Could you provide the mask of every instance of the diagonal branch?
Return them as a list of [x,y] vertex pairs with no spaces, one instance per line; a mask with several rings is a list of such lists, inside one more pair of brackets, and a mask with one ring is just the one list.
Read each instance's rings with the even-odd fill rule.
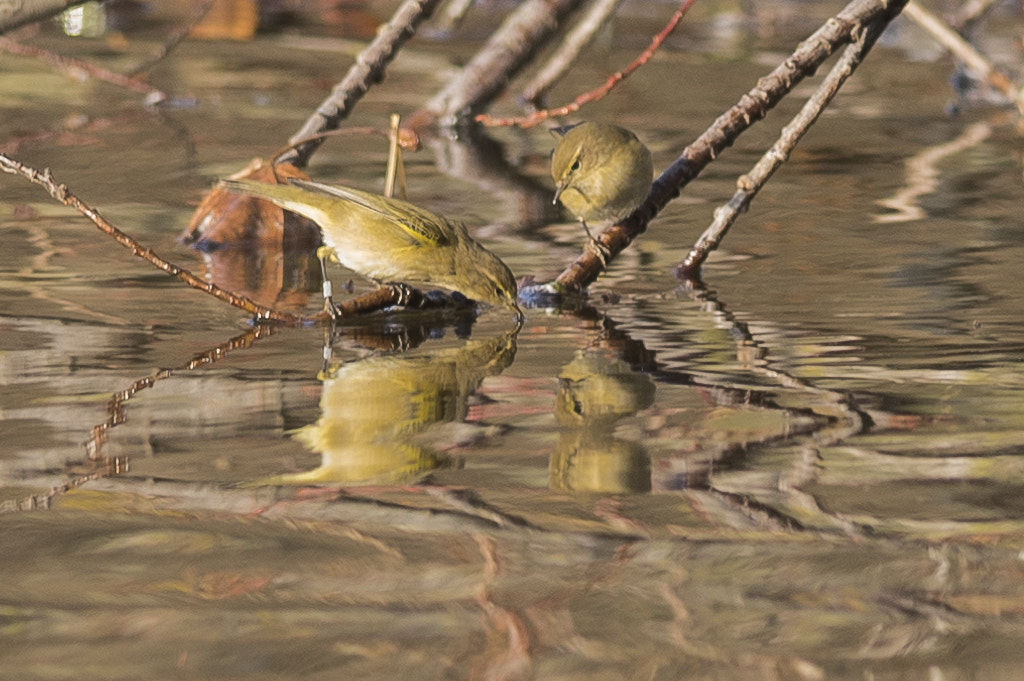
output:
[[118,243],[149,263],[189,285],[256,316],[261,321],[272,321],[290,324],[301,323],[302,318],[265,307],[249,299],[225,290],[162,258],[110,223],[94,209],[69,191],[66,185],[58,184],[47,169],[40,172],[0,153],[0,170],[10,174],[20,175],[45,188],[54,199],[88,217],[100,230],[114,238]]
[[[648,223],[692,180],[713,160],[755,122],[761,119],[798,84],[841,47],[855,40],[863,26],[882,19],[886,24],[899,14],[907,0],[853,0],[800,45],[786,60],[742,97],[739,102],[723,114],[696,140],[686,148],[673,164],[654,181],[648,198],[636,211],[618,224],[606,229],[598,238],[605,251],[613,258],[645,231]],[[604,268],[601,258],[589,248],[557,277],[553,285],[556,292],[581,291],[595,281]]]
[[774,173],[788,158],[795,146],[829,104],[869,51],[889,21],[884,17],[872,22],[863,32],[857,42],[847,47],[842,56],[801,110],[783,129],[777,141],[761,158],[751,171],[737,179],[738,189],[728,203],[716,210],[712,224],[701,236],[686,258],[678,267],[676,272],[681,278],[696,279],[700,268],[710,253],[717,247],[739,215],[747,210],[753,199]]
[[377,36],[357,57],[355,62],[319,108],[292,137],[290,143],[299,143],[293,151],[283,156],[279,161],[290,163],[298,167],[305,167],[312,155],[323,141],[322,133],[337,128],[340,121],[346,118],[354,106],[366,93],[372,85],[384,79],[386,68],[395,57],[401,47],[415,32],[419,24],[430,16],[442,0],[405,0],[388,22],[379,28]]

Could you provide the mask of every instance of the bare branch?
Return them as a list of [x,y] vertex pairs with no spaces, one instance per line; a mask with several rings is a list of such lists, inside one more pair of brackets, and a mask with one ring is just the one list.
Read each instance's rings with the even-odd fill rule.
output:
[[847,79],[856,69],[889,21],[879,19],[868,26],[856,43],[847,47],[840,59],[797,115],[783,129],[777,141],[761,158],[751,171],[737,179],[738,189],[728,203],[717,209],[712,223],[702,235],[687,257],[677,268],[677,276],[690,279],[697,278],[700,268],[710,253],[717,247],[739,215],[747,209],[755,196],[777,170],[788,158],[799,141],[833,99]]
[[0,153],[0,169],[7,173],[22,176],[46,189],[54,199],[86,216],[102,231],[112,237],[121,245],[139,257],[192,287],[203,291],[219,299],[254,315],[261,321],[273,321],[291,324],[301,323],[302,318],[262,306],[247,298],[236,295],[198,277],[186,270],[162,258],[150,249],[145,247],[107,221],[93,208],[83,202],[70,192],[65,185],[57,183],[50,174],[48,169],[41,172],[20,163]]
[[322,142],[321,133],[337,128],[339,123],[348,116],[352,108],[366,93],[372,85],[383,80],[386,68],[395,57],[401,47],[414,33],[419,24],[429,16],[442,0],[406,0],[395,12],[389,22],[381,26],[375,39],[359,54],[342,81],[337,84],[329,96],[291,139],[290,144],[302,141],[293,152],[282,157],[281,161],[290,163],[298,167],[306,166],[311,156]]
[[[838,14],[829,20],[797,48],[786,60],[741,98],[739,102],[724,113],[696,140],[685,149],[676,161],[655,180],[647,200],[632,214],[619,223],[603,231],[598,238],[604,250],[613,258],[646,229],[647,224],[693,179],[713,160],[755,122],[761,119],[798,84],[815,70],[840,47],[856,39],[862,26],[880,20],[890,22],[902,9],[907,0],[853,0]],[[581,291],[595,281],[605,267],[600,257],[588,250],[559,275],[552,286],[556,293]]]
[[410,123],[414,130],[437,122],[450,126],[482,109],[503,91],[509,79],[525,65],[533,54],[554,32],[562,18],[579,5],[582,0],[526,0],[515,9],[492,35],[486,44],[441,91],[422,109],[411,116]]
[[569,104],[553,109],[537,111],[528,116],[508,119],[496,119],[484,114],[478,115],[475,120],[487,126],[501,126],[516,125],[523,128],[531,127],[553,117],[564,116],[579,110],[585,104],[602,99],[620,82],[641,66],[647,62],[658,48],[676,27],[686,12],[696,0],[684,0],[663,29],[653,38],[649,46],[632,62],[624,69],[611,75],[603,85],[591,91],[582,94]]

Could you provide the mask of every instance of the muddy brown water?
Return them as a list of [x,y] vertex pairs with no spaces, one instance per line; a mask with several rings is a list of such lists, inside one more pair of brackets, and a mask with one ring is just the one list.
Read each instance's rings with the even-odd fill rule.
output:
[[[488,312],[475,321],[383,313],[339,328],[326,361],[319,327],[253,333],[245,314],[168,279],[20,178],[0,176],[0,626],[0,677],[9,678],[137,679],[141,678],[1018,679],[1024,633],[1024,356],[1020,139],[1011,114],[995,106],[968,106],[949,116],[951,65],[904,25],[889,34],[704,267],[704,290],[683,289],[671,271],[800,101],[788,101],[707,169],[591,289],[589,310],[530,309],[517,336],[504,312]],[[4,56],[0,133],[13,157],[53,173],[108,218],[169,259],[286,306],[314,311],[319,289],[305,258],[276,254],[200,256],[176,241],[206,187],[288,137],[353,57],[351,42],[268,34],[251,43],[188,42],[154,72],[153,82],[194,102],[152,114],[113,85],[69,80],[28,59]],[[437,138],[408,158],[409,199],[464,220],[519,276],[554,277],[580,250],[582,231],[549,208],[548,133],[495,131],[486,145]],[[785,34],[769,33],[710,14],[586,115],[627,125],[650,144],[659,169],[817,25],[789,17]],[[469,43],[417,40],[354,114],[350,125],[381,125],[390,111],[410,112],[439,87]],[[325,144],[310,170],[318,179],[378,188],[387,149],[378,139],[358,137]],[[153,374],[159,379],[130,398],[98,449],[116,468],[89,461],[87,444],[112,395]],[[591,83],[629,59],[640,40],[625,30],[583,66],[577,79]],[[118,65],[100,41],[38,40]],[[1003,16],[988,45],[1011,55],[1017,17]],[[713,25],[724,32],[711,51],[695,37]],[[335,286],[368,284],[335,269]],[[95,478],[63,493],[49,491],[85,475]],[[216,361],[186,365],[220,346]]]

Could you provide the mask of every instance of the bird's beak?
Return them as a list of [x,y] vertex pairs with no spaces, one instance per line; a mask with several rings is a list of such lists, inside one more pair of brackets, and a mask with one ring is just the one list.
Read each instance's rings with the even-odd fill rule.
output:
[[526,320],[526,318],[523,312],[517,306],[515,314],[514,313],[515,331],[518,333],[522,328]]
[[556,187],[556,190],[553,198],[552,205],[557,205],[561,194],[565,188],[565,182],[559,182]]
[[511,301],[508,306],[513,313],[517,328],[522,326],[525,321],[525,315],[522,310],[519,306],[517,302]]

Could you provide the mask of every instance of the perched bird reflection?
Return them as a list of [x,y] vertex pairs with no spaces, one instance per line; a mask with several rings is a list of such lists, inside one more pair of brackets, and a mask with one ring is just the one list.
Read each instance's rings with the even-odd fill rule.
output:
[[618,421],[650,406],[654,400],[655,384],[648,376],[634,371],[625,362],[579,351],[572,362],[566,365],[560,374],[554,412],[563,429],[550,462],[550,487],[571,492],[628,493],[649,491],[651,487],[650,461],[641,443],[616,438],[615,429]]
[[266,484],[392,484],[410,481],[430,470],[452,464],[445,455],[434,450],[425,440],[429,430],[442,424],[462,421],[467,417],[469,397],[487,376],[499,374],[512,363],[516,352],[515,333],[510,332],[485,340],[467,341],[462,347],[423,352],[377,356],[332,366],[324,372],[320,403],[321,415],[317,421],[296,431],[295,437],[322,456],[321,466],[308,472],[282,475],[260,482]]
[[561,201],[582,223],[588,235],[593,239],[586,222],[617,222],[631,213],[648,197],[653,177],[653,163],[650,151],[632,132],[615,125],[593,122],[585,122],[553,130],[560,138],[552,153],[551,173],[556,185],[554,202]]

